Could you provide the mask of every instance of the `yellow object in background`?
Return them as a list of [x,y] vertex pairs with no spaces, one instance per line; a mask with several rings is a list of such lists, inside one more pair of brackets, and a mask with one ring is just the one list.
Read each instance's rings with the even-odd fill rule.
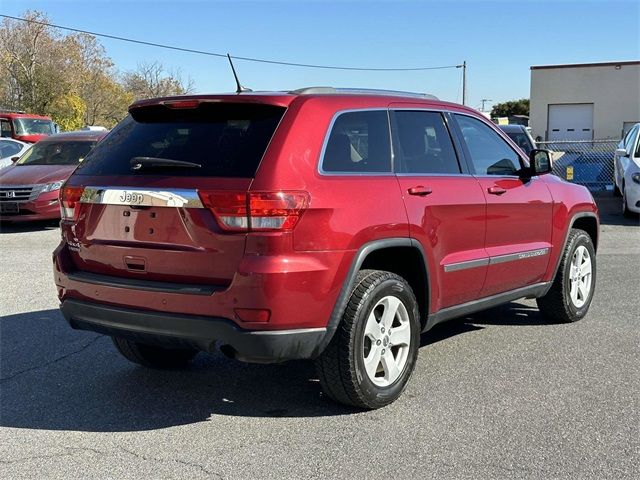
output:
[[567,166],[566,171],[566,179],[569,180],[573,180],[574,176],[574,171],[573,166]]

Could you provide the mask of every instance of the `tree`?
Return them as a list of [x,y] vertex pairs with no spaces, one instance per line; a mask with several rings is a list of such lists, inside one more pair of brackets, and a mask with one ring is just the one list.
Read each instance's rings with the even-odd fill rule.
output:
[[514,115],[529,115],[529,99],[521,99],[517,100],[500,103],[494,105],[491,111],[491,118],[500,117],[506,117]]
[[123,85],[126,91],[130,92],[133,96],[135,100],[157,97],[186,94],[193,92],[193,81],[189,78],[185,83],[181,77],[180,72],[167,72],[160,62],[147,63],[143,62],[138,64],[136,71],[126,73],[123,77]]

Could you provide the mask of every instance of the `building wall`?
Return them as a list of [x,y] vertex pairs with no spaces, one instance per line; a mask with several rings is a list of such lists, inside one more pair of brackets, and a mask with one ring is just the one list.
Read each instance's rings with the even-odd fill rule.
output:
[[624,122],[640,122],[640,61],[625,65],[623,61],[618,70],[614,65],[604,65],[545,67],[531,67],[530,123],[534,138],[538,137],[547,138],[548,104],[594,103],[593,131],[595,139],[620,138]]

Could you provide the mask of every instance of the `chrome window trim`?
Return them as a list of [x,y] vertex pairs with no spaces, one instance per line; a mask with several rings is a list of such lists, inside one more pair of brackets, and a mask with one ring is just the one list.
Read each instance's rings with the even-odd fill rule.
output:
[[[386,107],[376,107],[374,108],[360,108],[339,110],[335,112],[326,131],[321,150],[318,162],[318,173],[322,176],[376,176],[391,177],[395,176],[393,170],[393,148],[390,128],[389,109]],[[369,112],[372,111],[381,111],[386,113],[387,117],[387,122],[389,130],[390,162],[390,172],[357,172],[325,171],[323,168],[324,158],[329,139],[335,123],[339,116],[346,113],[365,112]]]
[[545,247],[539,249],[527,250],[519,252],[489,257],[447,264],[444,265],[444,270],[446,273],[456,271],[484,266],[491,265],[532,258],[549,255],[550,251],[550,247]]
[[134,187],[118,186],[114,187],[100,186],[86,186],[80,199],[80,203],[111,205],[120,205],[138,207],[159,207],[182,208],[204,208],[196,189],[164,189],[160,188],[150,189],[141,189]]

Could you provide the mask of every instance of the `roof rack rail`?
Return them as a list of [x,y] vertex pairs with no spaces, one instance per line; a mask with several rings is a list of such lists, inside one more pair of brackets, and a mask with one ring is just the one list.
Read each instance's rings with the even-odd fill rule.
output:
[[12,109],[4,108],[0,107],[0,113],[17,113],[22,114],[26,113],[25,111]]
[[288,93],[299,95],[322,94],[344,94],[367,95],[375,95],[398,96],[419,98],[426,99],[439,100],[436,96],[431,94],[401,91],[377,89],[357,88],[338,88],[323,86],[318,86],[314,87],[307,87],[289,91]]

